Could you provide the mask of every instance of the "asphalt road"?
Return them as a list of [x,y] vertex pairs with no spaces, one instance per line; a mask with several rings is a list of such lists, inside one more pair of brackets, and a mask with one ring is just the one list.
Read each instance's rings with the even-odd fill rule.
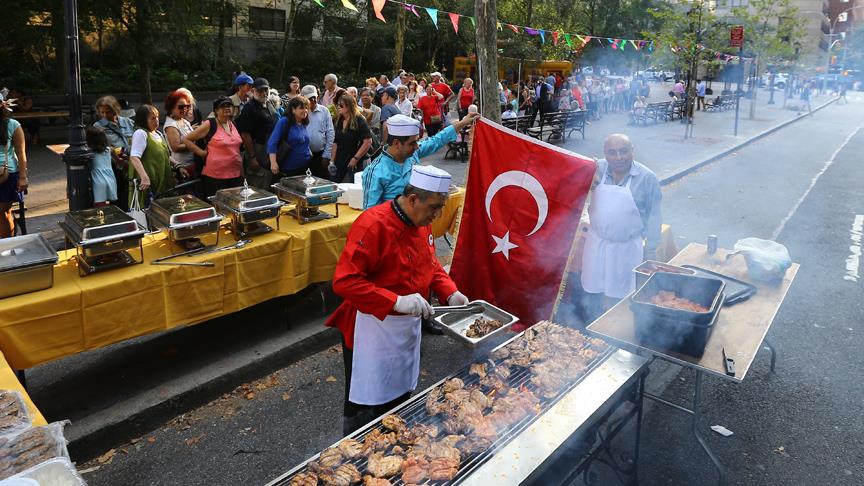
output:
[[[864,143],[862,101],[848,105],[832,106],[679,181],[664,189],[664,220],[673,226],[680,246],[716,233],[725,248],[744,236],[772,237],[775,233],[802,268],[768,336],[780,351],[776,374],[769,372],[768,352],[760,354],[742,385],[706,377],[703,399],[704,420],[702,426],[712,447],[729,469],[729,484],[862,484],[864,476],[864,425],[860,419],[864,390],[858,378],[864,363],[859,347],[862,337],[862,281],[845,280],[856,215],[864,215],[864,179],[859,162]],[[304,359],[188,413],[80,467],[98,468],[84,474],[89,484],[263,484],[341,437],[342,364],[338,346]],[[687,415],[652,403],[646,410],[639,475],[642,484],[713,484],[715,474],[710,462],[690,435]],[[472,360],[472,353],[445,337],[424,336],[420,390]],[[670,400],[686,404],[693,390],[691,373],[653,372],[649,379]],[[719,423],[735,433],[727,439],[706,428]]]

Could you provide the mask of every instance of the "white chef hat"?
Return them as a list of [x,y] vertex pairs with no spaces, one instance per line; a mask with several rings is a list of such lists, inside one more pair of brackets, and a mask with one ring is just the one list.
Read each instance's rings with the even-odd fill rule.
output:
[[397,114],[388,118],[386,122],[388,129],[388,134],[394,136],[408,136],[419,135],[420,129],[420,122],[413,118],[401,114]]
[[447,172],[434,166],[430,166],[414,165],[410,177],[409,184],[417,188],[433,192],[442,193],[447,193],[453,177]]

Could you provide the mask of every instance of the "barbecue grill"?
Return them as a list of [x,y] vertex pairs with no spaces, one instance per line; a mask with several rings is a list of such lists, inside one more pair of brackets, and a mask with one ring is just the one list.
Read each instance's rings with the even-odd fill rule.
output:
[[243,239],[250,236],[269,232],[273,229],[262,221],[276,217],[278,229],[280,212],[283,204],[274,194],[263,190],[251,187],[244,180],[244,185],[240,187],[222,189],[209,199],[218,210],[231,218],[232,230],[236,240]]
[[[288,203],[294,204],[294,208],[287,212],[297,219],[300,224],[338,217],[339,211],[337,200],[344,192],[337,184],[327,180],[312,176],[308,169],[306,175],[287,177],[282,178],[278,183],[271,186],[278,195],[280,199]],[[322,211],[319,207],[330,204],[334,204],[336,209],[335,215]]]
[[[568,441],[578,432],[587,428],[620,398],[623,389],[642,379],[648,361],[625,351],[607,348],[590,362],[583,373],[563,386],[554,396],[544,398],[539,394],[539,414],[530,414],[517,421],[499,429],[496,439],[482,452],[463,453],[457,474],[449,481],[426,481],[421,484],[475,484],[480,485],[503,484],[516,484],[547,466],[547,460],[561,449],[566,449]],[[388,413],[401,416],[409,427],[418,424],[440,424],[442,416],[431,416],[426,409],[427,396],[437,387],[453,377],[463,380],[466,388],[478,384],[479,378],[466,368],[444,379]],[[510,377],[504,381],[509,388],[533,390],[537,389],[530,381],[533,376],[528,368],[512,367]],[[272,486],[287,486],[296,475],[306,470],[308,465],[320,456],[316,455],[268,484]],[[374,430],[383,430],[382,416],[347,437],[361,441]],[[368,461],[364,455],[345,461],[354,464],[363,475]],[[403,484],[401,473],[389,479],[395,485]],[[493,351],[487,359],[498,366],[505,360],[492,358]],[[523,336],[523,332],[500,346],[496,350]],[[639,409],[641,417],[641,399]]]
[[[66,242],[75,246],[79,272],[81,276],[143,262],[143,238],[145,231],[133,218],[114,205],[110,205],[65,213],[64,221],[58,223],[64,231]],[[139,247],[141,259],[136,261],[126,250]]]

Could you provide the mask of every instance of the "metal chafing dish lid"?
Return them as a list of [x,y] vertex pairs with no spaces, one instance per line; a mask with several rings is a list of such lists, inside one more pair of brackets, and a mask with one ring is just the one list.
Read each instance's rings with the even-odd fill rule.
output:
[[282,187],[301,194],[312,195],[331,192],[338,190],[337,184],[331,181],[313,176],[308,169],[306,175],[286,177],[281,178],[279,183]]
[[58,260],[58,255],[50,246],[45,237],[40,234],[33,234],[1,239],[0,240],[0,272],[15,270],[22,268],[46,264],[55,264]]
[[240,212],[252,210],[256,210],[281,204],[278,198],[275,194],[256,188],[246,185],[238,187],[223,189],[216,192],[213,200],[234,211]]
[[160,223],[167,225],[187,224],[216,217],[217,215],[215,208],[208,203],[192,195],[177,196],[162,198],[153,201],[149,210],[151,215]]
[[109,205],[100,207],[69,212],[65,214],[64,220],[65,224],[64,229],[69,233],[70,239],[77,243],[92,239],[127,235],[141,230],[135,220],[116,206]]

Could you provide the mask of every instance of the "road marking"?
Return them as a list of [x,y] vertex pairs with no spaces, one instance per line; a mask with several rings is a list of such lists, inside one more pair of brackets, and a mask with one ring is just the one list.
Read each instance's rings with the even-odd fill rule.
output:
[[859,126],[855,129],[833,153],[829,159],[826,162],[823,167],[813,178],[809,186],[804,193],[795,204],[774,232],[772,233],[771,240],[776,241],[778,237],[783,230],[790,219],[792,218],[811,191],[819,179],[834,162],[836,157],[846,146],[856,134],[863,128]]
[[852,227],[850,231],[850,237],[853,243],[849,248],[850,254],[846,261],[846,274],[843,280],[857,282],[860,277],[859,273],[860,257],[862,254],[861,245],[864,238],[864,215],[856,215],[853,221]]

